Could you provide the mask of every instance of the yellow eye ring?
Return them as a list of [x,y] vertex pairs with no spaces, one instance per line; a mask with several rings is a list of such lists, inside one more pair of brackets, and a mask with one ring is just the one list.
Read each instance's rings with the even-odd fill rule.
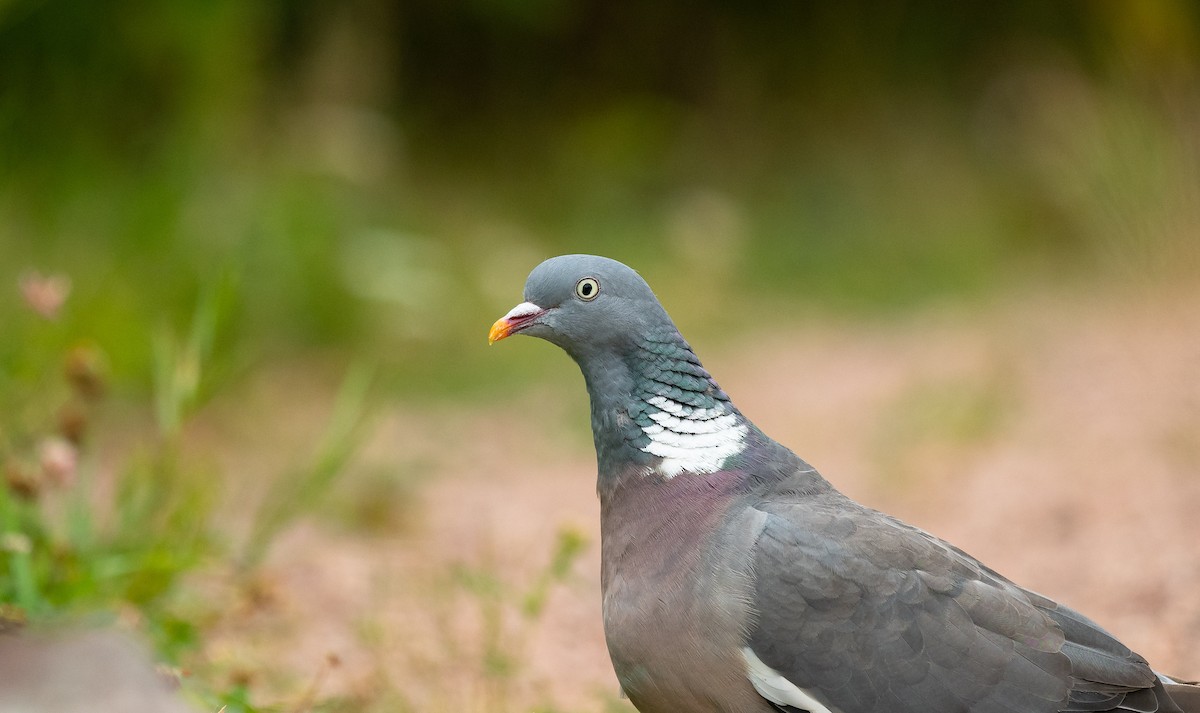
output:
[[575,287],[575,293],[580,300],[587,301],[593,300],[598,296],[600,289],[600,285],[597,279],[590,277],[584,277],[578,281]]

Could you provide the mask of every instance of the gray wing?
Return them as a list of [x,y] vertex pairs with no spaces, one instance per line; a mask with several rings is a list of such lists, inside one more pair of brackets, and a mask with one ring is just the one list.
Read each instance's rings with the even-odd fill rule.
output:
[[1013,584],[964,553],[922,531],[831,492],[790,502],[767,501],[755,507],[768,514],[754,552],[756,622],[749,634],[748,646],[756,657],[817,703],[807,708],[845,713],[1052,713],[1056,711],[1177,711],[1146,661],[1082,615]]

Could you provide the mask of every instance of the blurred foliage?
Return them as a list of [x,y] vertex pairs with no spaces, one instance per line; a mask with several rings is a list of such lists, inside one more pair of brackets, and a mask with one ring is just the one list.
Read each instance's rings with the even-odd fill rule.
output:
[[[552,590],[569,579],[572,567],[588,545],[586,535],[571,527],[563,527],[558,533],[550,559],[533,577],[531,581],[516,589],[506,582],[501,569],[488,556],[477,567],[458,563],[450,572],[455,585],[467,593],[479,611],[483,630],[479,650],[465,654],[455,650],[452,665],[455,672],[445,676],[459,682],[456,698],[462,698],[462,693],[477,690],[480,701],[454,700],[448,702],[447,709],[478,709],[503,713],[513,708],[511,689],[518,679],[528,656],[529,639],[544,615],[546,601]],[[442,644],[451,650],[457,649],[456,644],[448,639]],[[475,685],[466,684],[474,679]]]
[[546,255],[567,251],[605,252],[639,265],[679,313],[701,313],[721,298],[880,309],[946,295],[970,295],[1026,273],[1194,269],[1200,193],[1197,54],[1200,12],[1185,0],[985,5],[937,3],[606,3],[593,0],[262,2],[6,0],[0,11],[0,282],[31,265],[69,273],[80,298],[64,320],[87,323],[110,356],[116,381],[148,390],[154,365],[144,345],[165,322],[182,323],[203,287],[225,274],[235,366],[303,347],[350,346],[375,352],[407,390],[471,388],[481,332],[495,312],[514,300],[526,270]]
[[[99,609],[113,611],[126,606],[151,619],[150,632],[169,656],[192,640],[191,627],[170,614],[168,600],[177,581],[211,555],[218,543],[210,523],[219,492],[211,487],[212,473],[194,460],[180,457],[179,413],[161,421],[156,432],[127,453],[114,476],[99,478],[91,456],[92,435],[105,413],[102,402],[108,387],[103,355],[92,347],[76,347],[68,351],[61,369],[55,351],[35,351],[42,364],[26,373],[33,388],[1,391],[4,417],[0,419],[0,463],[4,467],[5,487],[0,488],[0,529],[5,544],[0,565],[0,600],[15,603],[23,617],[44,621]],[[186,368],[192,376],[185,382],[161,382],[158,388],[196,392],[207,362],[189,350],[161,368],[171,372]],[[159,400],[183,405],[184,396],[159,396]],[[44,320],[41,329],[55,331]]]
[[[201,571],[234,579],[240,589],[252,587],[260,561],[281,531],[314,510],[318,500],[346,470],[366,418],[369,377],[361,367],[348,374],[329,424],[308,465],[276,476],[259,505],[243,544],[229,530],[228,477],[213,466],[213,454],[186,448],[185,431],[196,410],[214,393],[212,382],[223,355],[214,348],[222,329],[222,283],[206,288],[184,340],[156,334],[154,392],[139,409],[155,415],[153,428],[141,429],[110,463],[98,458],[97,437],[115,438],[105,422],[115,414],[105,403],[110,380],[105,355],[87,340],[58,352],[45,346],[65,341],[54,319],[67,300],[69,281],[28,274],[21,282],[29,311],[19,323],[33,339],[16,345],[13,371],[6,371],[0,401],[0,632],[17,625],[116,621],[152,639],[161,657],[176,665],[197,647],[202,623],[237,598],[198,598],[180,585]],[[198,694],[218,705],[244,705],[245,692],[235,684],[226,695],[205,687],[212,684],[205,675]],[[200,673],[207,674],[212,662],[200,660]]]
[[367,423],[366,410],[367,395],[371,384],[370,374],[365,367],[357,366],[349,372],[340,391],[322,442],[318,445],[314,462],[299,472],[289,473],[275,481],[255,518],[254,525],[241,558],[244,567],[255,567],[260,564],[270,545],[286,526],[305,513],[313,510],[328,493],[338,476],[345,472],[349,461],[360,444]]

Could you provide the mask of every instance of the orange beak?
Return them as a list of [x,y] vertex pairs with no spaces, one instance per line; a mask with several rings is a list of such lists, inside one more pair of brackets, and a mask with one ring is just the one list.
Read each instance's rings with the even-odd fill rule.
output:
[[512,309],[504,316],[499,319],[491,326],[488,337],[489,345],[501,340],[527,327],[546,311],[540,307],[530,302],[523,302]]
[[502,317],[495,322],[490,328],[488,336],[488,341],[490,345],[509,336],[513,332],[514,323],[508,319]]

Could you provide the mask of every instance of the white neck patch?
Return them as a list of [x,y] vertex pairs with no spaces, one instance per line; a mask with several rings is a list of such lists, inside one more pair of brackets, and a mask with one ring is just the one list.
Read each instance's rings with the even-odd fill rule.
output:
[[654,396],[646,402],[656,409],[649,414],[655,425],[641,428],[651,441],[642,451],[664,458],[659,468],[666,477],[671,478],[682,472],[709,473],[719,470],[726,459],[739,453],[746,447],[745,440],[748,430],[746,426],[737,422],[737,416],[729,406],[723,404],[707,409],[688,406],[661,396]]

